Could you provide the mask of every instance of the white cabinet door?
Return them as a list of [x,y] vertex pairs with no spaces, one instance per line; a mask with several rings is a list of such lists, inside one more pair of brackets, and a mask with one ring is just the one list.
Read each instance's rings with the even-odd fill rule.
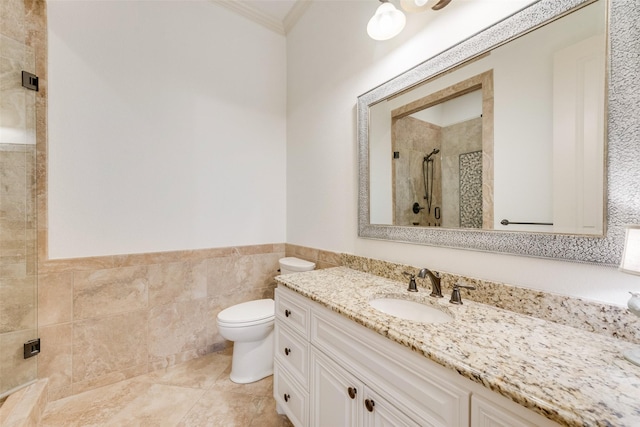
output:
[[362,407],[357,403],[362,401],[363,385],[358,380],[316,349],[312,349],[311,364],[313,368],[311,383],[311,426],[315,427],[358,426]]
[[365,387],[363,403],[364,407],[363,427],[420,427],[420,425],[412,420],[376,393]]
[[284,412],[295,427],[305,427],[308,425],[309,405],[309,398],[308,394],[287,372],[281,365],[279,361],[275,359],[274,364],[274,397],[277,403]]

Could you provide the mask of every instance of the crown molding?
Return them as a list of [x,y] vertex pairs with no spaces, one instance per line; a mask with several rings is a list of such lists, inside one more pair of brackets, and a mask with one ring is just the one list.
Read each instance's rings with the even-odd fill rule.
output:
[[313,0],[296,0],[293,6],[289,12],[285,17],[283,23],[285,34],[288,34],[291,30],[296,24],[311,4]]
[[229,0],[208,0],[213,3],[228,9],[240,15],[281,35],[285,35],[284,25],[276,19],[246,4],[239,1]]
[[292,29],[311,3],[312,0],[296,0],[292,8],[282,22],[247,4],[241,1],[235,0],[209,0],[210,2],[223,7],[240,15],[281,35],[286,35],[286,33]]

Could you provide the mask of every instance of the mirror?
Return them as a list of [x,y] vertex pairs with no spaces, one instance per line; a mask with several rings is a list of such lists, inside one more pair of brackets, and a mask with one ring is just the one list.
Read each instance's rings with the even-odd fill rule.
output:
[[605,61],[606,1],[599,0],[489,51],[471,63],[466,63],[397,95],[389,97],[369,107],[371,224],[562,233],[586,235],[602,235],[604,231]]
[[[625,111],[635,110],[639,97],[633,89],[637,72],[623,65],[632,60],[625,51],[635,45],[639,30],[634,23],[640,12],[623,1],[541,0],[358,98],[359,194],[359,237],[369,238],[596,263],[616,265],[620,259],[625,223],[638,222],[639,202],[626,194],[638,192],[630,179],[637,174],[626,157],[638,159],[633,132],[638,125]],[[499,49],[527,42],[525,34],[548,30],[567,19],[572,20],[584,12],[599,9],[600,29],[605,29],[607,12],[610,17],[608,44],[612,46],[610,56],[605,55],[605,63],[621,64],[611,69],[601,68],[608,80],[607,107],[580,119],[589,126],[582,132],[588,136],[608,134],[600,149],[582,157],[591,159],[588,167],[573,164],[561,155],[563,149],[576,149],[573,142],[566,147],[557,149],[544,140],[544,149],[535,150],[537,144],[543,144],[541,138],[528,136],[543,126],[553,141],[553,122],[532,126],[530,121],[509,138],[502,137],[506,113],[516,115],[533,106],[548,116],[561,109],[545,90],[546,101],[530,84],[510,93],[511,100],[506,104],[498,99],[501,74],[496,66],[487,67],[485,63],[498,57]],[[492,186],[484,166],[495,166],[493,185],[494,198],[492,218],[483,193],[483,227],[460,222],[457,229],[445,223],[445,209],[459,221],[462,206],[445,207],[444,196],[435,181],[442,172],[445,152],[436,145],[420,147],[411,163],[419,176],[403,180],[413,182],[413,196],[419,214],[428,209],[428,197],[432,206],[431,219],[435,220],[435,207],[439,206],[440,223],[430,226],[422,221],[412,221],[408,226],[393,206],[402,198],[402,164],[395,165],[394,153],[392,129],[402,117],[394,122],[392,112],[402,107],[414,114],[411,104],[443,91],[489,70],[493,70],[495,87],[495,121],[485,125],[484,94],[482,107],[483,149],[479,156],[475,147],[457,154],[459,167],[475,169],[477,173],[469,181],[477,188],[478,176],[482,176],[482,191]],[[503,226],[500,221],[548,223],[566,220],[553,214],[554,193],[563,181],[554,177],[554,157],[571,166],[569,176],[581,175],[577,171],[599,166],[603,172],[585,175],[602,177],[607,162],[607,199],[602,181],[570,182],[568,193],[575,193],[580,186],[589,188],[596,205],[589,212],[591,225],[525,225],[517,230],[511,225]],[[541,155],[546,156],[545,163],[552,173],[532,175],[518,172],[524,164],[537,165]],[[495,134],[494,153],[485,147],[487,128]],[[456,180],[459,190],[463,173],[459,171],[439,180],[443,186],[445,178]],[[525,107],[514,107],[509,111],[498,113],[506,105],[515,105],[516,100],[526,100]],[[605,90],[600,85],[597,90],[583,92],[584,97],[596,97]],[[530,181],[539,187],[552,188],[552,192],[534,193]],[[414,210],[410,199],[399,210]],[[607,109],[609,114],[602,125],[597,124],[597,117],[603,118]],[[506,73],[515,82],[523,76]],[[543,196],[546,208],[537,210],[539,206]],[[558,140],[575,139],[562,136],[559,129]],[[516,170],[514,175],[507,175],[508,168]],[[537,45],[554,44],[547,40]],[[473,201],[477,211],[478,196]],[[591,144],[586,152],[599,145]],[[613,97],[616,92],[625,96]],[[515,204],[507,205],[514,198]]]

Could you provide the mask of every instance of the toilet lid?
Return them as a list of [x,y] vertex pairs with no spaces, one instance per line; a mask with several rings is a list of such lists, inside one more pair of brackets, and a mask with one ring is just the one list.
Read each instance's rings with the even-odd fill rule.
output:
[[287,269],[291,271],[307,271],[311,270],[315,267],[315,263],[304,260],[294,257],[286,257],[279,260],[281,268]]
[[254,322],[274,317],[275,313],[274,299],[262,299],[242,303],[232,306],[221,311],[217,317],[219,321],[226,323],[241,323]]

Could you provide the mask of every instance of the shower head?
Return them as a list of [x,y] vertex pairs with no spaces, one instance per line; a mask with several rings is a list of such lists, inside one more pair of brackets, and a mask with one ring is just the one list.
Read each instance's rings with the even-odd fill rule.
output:
[[434,148],[433,151],[426,156],[424,157],[424,161],[429,161],[431,157],[432,156],[438,153],[439,153],[440,150],[436,148]]

